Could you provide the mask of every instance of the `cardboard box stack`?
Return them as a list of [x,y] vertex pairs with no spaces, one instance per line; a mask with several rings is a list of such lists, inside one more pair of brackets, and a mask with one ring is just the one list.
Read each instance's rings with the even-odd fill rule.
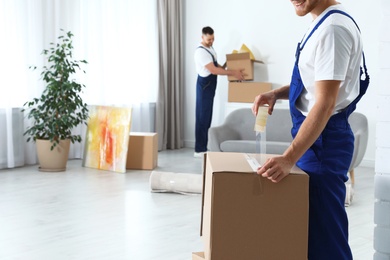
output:
[[260,164],[273,155],[257,155],[238,153],[208,152],[204,159],[204,172],[201,223],[201,236],[204,243],[204,252],[197,252],[192,254],[192,260],[258,260],[281,259],[298,260],[307,259],[308,227],[308,189],[309,180],[308,175],[296,167],[292,169],[290,174],[278,183],[274,183],[254,173],[253,159]]
[[253,82],[254,78],[254,63],[264,63],[261,61],[256,60],[251,52],[244,43],[239,51],[235,51],[231,54],[226,54],[226,64],[227,68],[235,70],[242,69],[245,74],[245,82],[238,82],[236,78],[232,76],[228,76],[229,84],[228,98],[228,102],[233,102],[252,103],[257,95],[271,90],[272,86],[271,83],[257,82]]

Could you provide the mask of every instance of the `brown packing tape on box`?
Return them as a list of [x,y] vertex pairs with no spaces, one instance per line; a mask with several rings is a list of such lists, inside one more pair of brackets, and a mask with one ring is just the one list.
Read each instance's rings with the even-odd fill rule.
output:
[[252,103],[254,102],[256,96],[262,93],[269,92],[272,88],[272,84],[270,83],[258,82],[229,82],[228,89],[228,102]]

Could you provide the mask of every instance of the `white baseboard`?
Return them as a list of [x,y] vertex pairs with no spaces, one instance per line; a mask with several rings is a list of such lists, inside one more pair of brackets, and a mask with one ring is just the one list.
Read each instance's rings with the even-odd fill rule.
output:
[[366,167],[374,168],[375,166],[375,160],[368,159],[364,159],[363,157],[363,159],[359,166]]
[[195,141],[191,140],[193,141],[184,140],[184,147],[187,148],[195,148]]

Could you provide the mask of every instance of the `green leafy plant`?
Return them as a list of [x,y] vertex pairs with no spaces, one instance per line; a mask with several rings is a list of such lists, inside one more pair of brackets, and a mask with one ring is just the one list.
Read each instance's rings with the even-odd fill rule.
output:
[[[84,60],[73,60],[72,53],[73,48],[72,41],[73,34],[70,31],[58,37],[58,43],[50,43],[51,47],[43,50],[42,54],[47,60],[48,65],[42,68],[41,76],[46,86],[44,90],[39,98],[35,98],[25,103],[23,111],[27,111],[27,118],[33,120],[32,124],[23,134],[28,135],[27,142],[42,139],[50,140],[52,142],[51,151],[62,139],[69,139],[72,143],[77,142],[81,142],[82,139],[80,135],[72,134],[72,129],[82,123],[86,124],[88,117],[88,110],[87,105],[80,96],[85,85],[79,83],[70,77],[80,70],[84,72],[79,65],[88,63]],[[35,70],[36,66],[29,67]]]

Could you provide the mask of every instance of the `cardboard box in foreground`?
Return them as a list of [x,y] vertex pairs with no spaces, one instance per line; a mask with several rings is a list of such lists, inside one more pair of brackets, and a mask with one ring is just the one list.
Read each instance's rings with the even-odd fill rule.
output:
[[158,157],[158,142],[157,133],[132,132],[131,131],[129,140],[127,156],[126,169],[141,169],[150,170],[154,169],[157,165]]
[[[204,255],[206,260],[260,260],[281,259],[298,260],[307,259],[308,229],[308,192],[309,176],[295,166],[290,174],[278,183],[274,183],[254,173],[248,161],[248,154],[238,153],[208,152],[204,160],[204,178],[202,206],[201,234],[204,245]],[[256,158],[261,164],[272,155],[249,155]]]
[[264,93],[271,90],[272,88],[272,84],[270,83],[258,82],[229,82],[228,89],[228,102],[254,103],[255,98],[256,96],[262,93]]

